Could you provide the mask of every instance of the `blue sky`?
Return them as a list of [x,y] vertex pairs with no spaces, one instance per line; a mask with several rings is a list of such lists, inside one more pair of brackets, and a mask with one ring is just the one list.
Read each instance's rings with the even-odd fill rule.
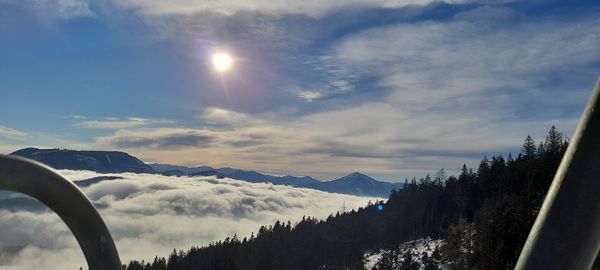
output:
[[[442,1],[420,0],[403,1],[337,0],[303,1],[282,0],[166,1],[0,0],[0,152],[9,153],[24,146],[124,150],[147,161],[189,165],[233,166],[277,174],[301,174],[329,179],[359,170],[385,180],[396,181],[444,168],[455,172],[464,162],[474,167],[483,155],[516,154],[526,134],[540,140],[552,124],[570,136],[600,71],[600,6],[592,1]],[[209,61],[215,51],[226,51],[235,59],[232,70],[222,73],[216,72]]]

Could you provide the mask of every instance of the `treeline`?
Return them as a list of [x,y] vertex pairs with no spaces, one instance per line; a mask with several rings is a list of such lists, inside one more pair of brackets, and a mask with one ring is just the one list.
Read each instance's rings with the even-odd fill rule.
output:
[[[363,256],[365,251],[383,248],[389,250],[406,241],[425,237],[446,238],[446,243],[441,250],[441,258],[436,262],[445,264],[454,269],[512,269],[518,256],[568,144],[559,131],[553,126],[544,140],[538,144],[528,135],[517,158],[498,156],[482,159],[476,171],[463,166],[459,177],[446,177],[443,169],[431,177],[406,179],[403,189],[392,191],[387,202],[376,202],[358,210],[331,215],[325,220],[306,217],[296,224],[277,222],[273,225],[261,227],[259,231],[248,238],[238,239],[236,236],[201,247],[193,247],[186,251],[173,251],[167,258],[157,257],[151,262],[132,261],[122,269],[133,270],[173,270],[204,269],[208,270],[255,269],[364,269]],[[418,269],[418,264],[401,264],[387,266],[385,261],[378,263],[378,269]]]
[[466,173],[464,168],[457,181],[460,190],[463,186],[475,190],[466,197],[474,201],[470,215],[456,219],[446,232],[446,245],[442,251],[447,263],[454,269],[513,269],[553,178],[568,144],[559,131],[553,126],[543,142],[536,144],[530,136],[525,139],[520,153],[515,160],[509,155],[506,160],[501,156],[482,159],[476,173]]

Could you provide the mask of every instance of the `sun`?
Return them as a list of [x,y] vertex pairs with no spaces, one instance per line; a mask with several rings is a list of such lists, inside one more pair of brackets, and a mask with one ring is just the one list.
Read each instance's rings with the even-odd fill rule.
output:
[[231,69],[233,64],[233,58],[228,53],[224,52],[217,52],[213,54],[212,55],[212,63],[214,68],[219,72],[225,72]]

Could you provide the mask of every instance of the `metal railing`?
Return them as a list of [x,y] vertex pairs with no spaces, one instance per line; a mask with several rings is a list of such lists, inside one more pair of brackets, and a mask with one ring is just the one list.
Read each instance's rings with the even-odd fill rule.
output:
[[542,269],[546,270],[555,269],[590,269],[600,249],[600,80],[598,80],[578,126],[558,169],[540,211],[532,228],[515,267],[516,270],[529,269]]
[[104,222],[93,205],[86,197],[73,183],[66,179],[49,167],[40,163],[19,157],[0,155],[0,190],[8,190],[23,193],[37,199],[51,209],[64,221],[76,238],[85,256],[89,269],[94,270],[121,270],[121,265],[119,256],[112,238]]

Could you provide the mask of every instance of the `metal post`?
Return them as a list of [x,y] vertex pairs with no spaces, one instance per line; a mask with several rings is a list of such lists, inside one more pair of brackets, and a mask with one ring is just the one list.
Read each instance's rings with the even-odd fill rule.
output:
[[514,269],[590,269],[600,249],[600,80],[598,80],[592,95],[586,107],[574,136],[563,158],[545,199],[541,209],[521,253],[517,263]]
[[0,190],[8,190],[23,193],[32,197],[43,203],[51,209],[65,222],[76,238],[85,256],[89,269],[94,270],[121,270],[120,260],[112,238],[105,224],[94,206],[76,186],[49,167],[37,162],[23,158],[12,156],[0,155]]

